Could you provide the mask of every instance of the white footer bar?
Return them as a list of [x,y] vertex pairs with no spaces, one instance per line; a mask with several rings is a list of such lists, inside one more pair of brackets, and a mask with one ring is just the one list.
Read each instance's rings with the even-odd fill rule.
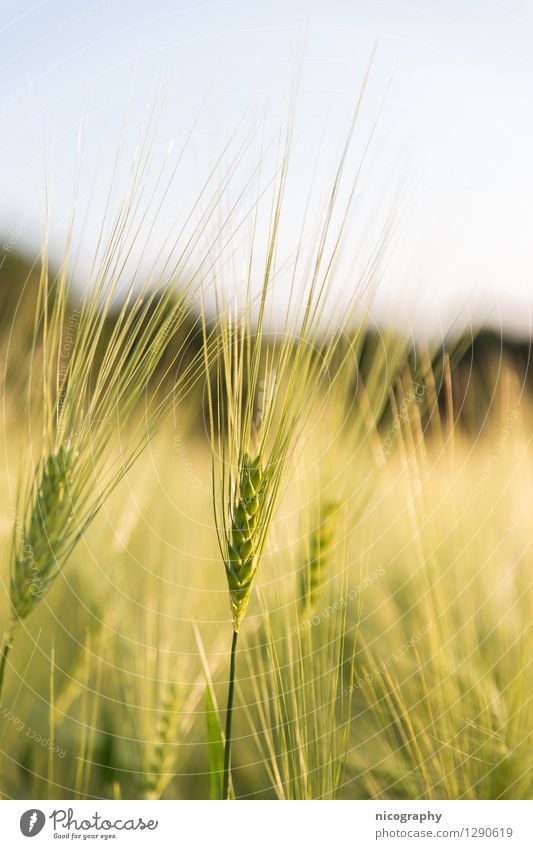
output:
[[376,802],[371,801],[293,802],[111,801],[26,801],[0,801],[0,844],[7,849],[20,846],[44,847],[70,844],[126,847],[173,846],[189,849],[296,849],[365,849],[369,847],[407,847],[411,849],[430,847],[508,847],[512,849],[529,849],[533,848],[532,803],[515,801]]

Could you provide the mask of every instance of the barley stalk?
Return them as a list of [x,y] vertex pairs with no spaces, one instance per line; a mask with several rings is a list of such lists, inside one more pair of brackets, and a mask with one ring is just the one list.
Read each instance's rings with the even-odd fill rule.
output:
[[236,655],[238,635],[238,631],[233,630],[232,641],[230,656],[230,667],[227,705],[226,712],[225,739],[224,755],[223,782],[222,798],[228,801],[231,797],[231,775],[232,733],[233,709],[236,672]]

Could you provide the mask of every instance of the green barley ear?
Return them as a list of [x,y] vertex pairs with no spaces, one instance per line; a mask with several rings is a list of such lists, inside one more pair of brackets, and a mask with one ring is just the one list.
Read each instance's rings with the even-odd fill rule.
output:
[[260,551],[259,533],[262,508],[265,498],[266,474],[262,467],[260,455],[253,459],[246,453],[240,469],[238,494],[232,514],[228,555],[225,565],[229,589],[234,631],[238,632],[247,608],[257,568]]
[[10,587],[10,598],[14,621],[20,621],[27,617],[45,594],[58,572],[58,561],[72,537],[73,509],[70,487],[76,470],[77,453],[74,449],[61,446],[57,452],[50,453],[35,476],[36,486],[30,513],[22,527],[15,523],[14,555]]
[[144,799],[159,799],[168,781],[168,777],[172,770],[173,765],[175,740],[178,733],[181,716],[177,710],[178,698],[176,683],[170,682],[165,689],[156,728],[155,741],[151,744],[146,771],[140,786]]
[[325,575],[331,560],[331,551],[338,523],[339,503],[335,501],[330,501],[325,503],[320,512],[318,525],[314,528],[310,535],[308,559],[301,569],[299,577],[300,581],[300,605],[304,610],[309,611],[314,608],[324,582]]

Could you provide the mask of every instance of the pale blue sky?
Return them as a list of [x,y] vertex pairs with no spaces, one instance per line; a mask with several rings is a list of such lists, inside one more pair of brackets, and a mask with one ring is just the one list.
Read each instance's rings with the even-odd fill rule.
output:
[[[404,309],[408,322],[445,323],[460,309],[477,317],[483,309],[494,322],[527,330],[533,305],[533,171],[531,160],[533,145],[533,4],[528,0],[388,0],[291,0],[239,0],[215,3],[124,0],[53,0],[38,3],[2,2],[0,208],[0,231],[5,244],[36,244],[42,220],[45,160],[49,176],[51,228],[59,245],[70,198],[80,122],[85,126],[84,180],[80,196],[96,185],[103,189],[109,178],[126,101],[131,97],[130,120],[140,120],[156,85],[164,94],[158,134],[162,151],[185,134],[203,97],[207,100],[195,133],[182,192],[192,192],[201,164],[216,154],[247,107],[247,121],[259,121],[266,108],[272,127],[279,118],[283,96],[294,84],[298,57],[303,55],[297,126],[296,175],[291,202],[296,213],[303,200],[312,154],[326,125],[324,162],[335,160],[374,41],[378,46],[360,131],[361,145],[392,73],[394,77],[370,157],[360,215],[375,216],[376,223],[407,170],[417,178],[409,215],[394,261],[384,280],[379,307],[393,315]],[[360,220],[352,225],[362,231],[370,225]]]

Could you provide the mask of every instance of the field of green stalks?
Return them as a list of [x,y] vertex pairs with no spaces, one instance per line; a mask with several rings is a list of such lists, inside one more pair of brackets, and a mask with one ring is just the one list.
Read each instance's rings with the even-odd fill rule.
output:
[[[336,312],[330,293],[349,208],[336,212],[342,161],[309,252],[300,247],[281,270],[277,259],[287,167],[282,156],[265,218],[253,222],[249,264],[240,302],[226,304],[210,259],[220,232],[206,248],[193,228],[204,257],[188,278],[192,257],[124,293],[121,235],[129,226],[120,214],[81,301],[74,301],[67,262],[52,272],[44,250],[35,270],[22,273],[11,256],[6,267],[19,287],[11,319],[5,294],[2,321],[2,453],[0,463],[0,632],[3,636],[0,676],[0,792],[4,798],[63,799],[519,799],[531,797],[531,705],[532,607],[532,402],[512,364],[494,362],[485,380],[454,371],[458,346],[414,349],[395,332],[371,329],[357,300],[374,272],[371,261],[352,302]],[[283,270],[287,310],[271,322],[274,284]],[[216,297],[204,298],[202,287],[214,281]]]
[[[398,413],[397,437],[388,453],[369,440],[351,442],[352,422],[337,429],[322,416],[290,466],[242,631],[234,723],[233,784],[238,798],[454,798],[527,798],[531,792],[530,763],[531,708],[526,680],[531,654],[531,477],[530,412],[510,391],[498,397],[497,410],[485,431],[474,440],[440,419],[424,431],[417,406]],[[210,452],[205,435],[188,425],[187,410],[165,423],[149,447],[113,493],[35,613],[25,622],[12,653],[1,706],[2,792],[7,798],[208,798],[213,787],[208,746],[213,711],[224,712],[231,627],[227,588],[213,523]],[[18,466],[2,460],[2,544],[6,564],[11,530],[9,495]],[[318,577],[310,590],[305,569],[318,558],[316,536],[324,527],[320,512],[325,503],[339,505],[325,536]],[[7,409],[6,438],[16,462],[23,454],[19,428]],[[4,592],[1,614],[8,620],[8,600]]]

